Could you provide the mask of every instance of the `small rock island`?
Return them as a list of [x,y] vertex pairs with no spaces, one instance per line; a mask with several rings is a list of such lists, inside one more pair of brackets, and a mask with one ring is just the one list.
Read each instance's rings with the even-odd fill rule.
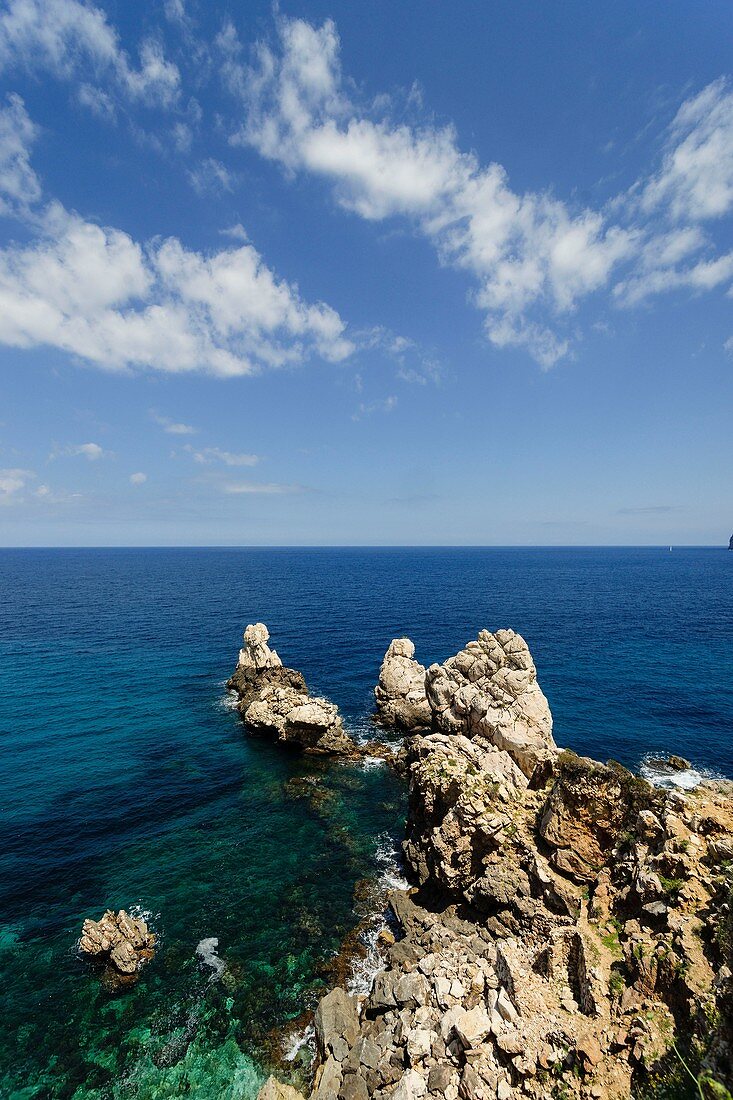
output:
[[295,746],[307,753],[321,755],[357,755],[359,750],[352,738],[346,733],[338,707],[324,698],[311,696],[301,672],[284,666],[276,651],[269,647],[269,632],[263,622],[247,625],[235,671],[226,686],[238,696],[237,708],[246,725],[252,732],[269,736],[280,742]]

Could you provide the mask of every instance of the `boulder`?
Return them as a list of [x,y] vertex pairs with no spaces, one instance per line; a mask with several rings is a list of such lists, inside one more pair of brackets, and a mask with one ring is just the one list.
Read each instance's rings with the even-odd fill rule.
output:
[[117,913],[108,909],[98,922],[88,918],[84,921],[78,947],[82,953],[90,957],[104,960],[121,976],[129,977],[135,975],[146,961],[152,957],[155,941],[155,937],[144,920],[130,916],[124,909]]
[[359,1018],[356,999],[337,986],[320,1000],[314,1016],[314,1025],[317,1046],[321,1059],[325,1061],[331,1055],[339,1062],[343,1062],[359,1036]]
[[475,641],[469,642],[464,649],[441,665],[434,664],[427,670],[425,684],[435,730],[450,734],[460,733],[470,738],[481,737],[509,753],[527,777],[541,783],[548,774],[557,751],[552,735],[552,718],[548,702],[537,681],[536,669],[526,642],[520,635],[511,630],[498,630],[495,634],[483,629]]
[[426,668],[414,659],[415,646],[409,638],[398,638],[390,643],[381,666],[378,683],[374,690],[376,706],[376,719],[383,726],[405,732],[411,732],[430,728],[432,716],[425,689]]

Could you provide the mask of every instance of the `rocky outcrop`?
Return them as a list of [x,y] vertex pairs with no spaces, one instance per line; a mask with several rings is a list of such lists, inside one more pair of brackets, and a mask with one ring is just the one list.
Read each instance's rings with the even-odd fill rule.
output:
[[323,698],[310,696],[305,680],[300,672],[283,666],[278,654],[268,646],[269,631],[263,623],[249,625],[244,632],[244,642],[235,671],[226,686],[238,696],[237,708],[246,725],[252,732],[268,736],[312,754],[356,755],[359,750],[352,738],[346,733],[337,706]]
[[410,788],[404,856],[413,887],[389,897],[398,935],[383,938],[383,967],[367,996],[355,999],[339,988],[326,995],[315,1014],[317,1058],[311,1100],[407,1100],[426,1097],[466,1100],[563,1097],[567,1100],[628,1100],[644,1083],[680,1066],[671,1043],[683,1049],[704,1098],[724,1098],[733,1084],[731,1049],[733,1030],[733,782],[707,783],[685,794],[655,788],[611,761],[606,765],[554,748],[550,716],[525,642],[511,631],[484,632],[454,659],[427,671],[427,694],[434,722],[430,734],[409,738],[401,755]]
[[385,727],[402,732],[412,732],[431,728],[432,714],[425,690],[426,668],[414,659],[415,647],[409,638],[398,638],[391,642],[386,652],[379,674],[379,679],[374,691],[376,706],[376,720]]
[[279,687],[268,684],[247,707],[243,714],[244,721],[253,732],[269,735],[281,742],[294,745],[309,753],[353,755],[358,751],[353,741],[345,731],[337,706],[322,698],[314,698],[307,694],[288,687]]
[[105,962],[113,974],[128,980],[136,975],[145,962],[152,958],[154,953],[155,937],[143,919],[133,917],[124,910],[117,912],[108,909],[98,922],[88,918],[84,921],[79,944],[80,951],[86,956]]
[[527,777],[537,784],[547,778],[557,750],[552,735],[552,718],[548,702],[537,681],[536,669],[526,642],[520,635],[511,630],[498,630],[495,634],[483,629],[475,641],[469,642],[464,649],[441,665],[431,665],[426,674],[426,694],[432,712],[433,728],[444,733],[460,733],[472,738],[479,737],[508,752]]

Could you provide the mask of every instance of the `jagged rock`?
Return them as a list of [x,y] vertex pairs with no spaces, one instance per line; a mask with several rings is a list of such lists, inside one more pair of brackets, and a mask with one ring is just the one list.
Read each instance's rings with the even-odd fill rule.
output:
[[404,849],[406,857],[422,884],[432,880],[445,889],[463,891],[469,900],[492,896],[498,891],[504,896],[521,891],[529,893],[527,877],[518,869],[514,859],[504,875],[505,868],[490,865],[488,858],[510,840],[513,806],[527,785],[525,776],[506,752],[459,735],[448,736],[436,734],[411,741],[407,751],[410,777],[408,827]]
[[309,753],[353,755],[357,749],[354,742],[345,731],[337,706],[320,697],[312,697],[290,688],[266,686],[249,705],[242,716],[252,731],[273,736],[279,741],[296,745]]
[[376,706],[376,717],[380,724],[386,727],[411,732],[430,728],[432,716],[425,689],[426,668],[414,659],[415,646],[407,637],[392,640],[387,650],[380,670],[378,683],[374,691]]
[[84,921],[79,946],[82,952],[91,957],[101,958],[109,962],[120,975],[127,976],[135,975],[146,961],[152,957],[155,940],[154,934],[150,932],[145,921],[140,918],[131,917],[124,909],[115,914],[113,910],[107,910],[98,922],[88,918]]
[[[733,939],[733,887],[726,862],[733,838],[733,784],[721,783],[680,794],[655,790],[614,763],[607,766],[556,750],[533,684],[533,667],[524,643],[509,631],[482,637],[437,671],[435,685],[450,681],[445,709],[436,708],[430,734],[410,737],[401,754],[410,789],[404,856],[419,885],[388,894],[396,931],[383,956],[384,967],[358,1015],[357,1001],[339,989],[323,1000],[316,1014],[318,1061],[311,1100],[420,1100],[428,1094],[448,1100],[545,1100],[550,1089],[579,1100],[636,1096],[640,1077],[662,1061],[679,1026],[705,1040],[716,1011],[722,1020],[704,1065],[730,1087],[733,992],[727,959]],[[509,728],[485,716],[503,708],[519,725]]]
[[240,651],[238,667],[258,672],[275,667],[280,667],[282,663],[276,651],[270,649],[267,643],[270,636],[267,627],[263,623],[249,624],[243,634],[244,646]]
[[237,667],[226,686],[236,693],[239,700],[237,709],[251,732],[264,734],[298,747],[307,753],[357,755],[357,745],[344,729],[342,720],[336,705],[321,697],[311,697],[301,672],[283,666],[278,654],[268,646],[269,632],[263,623],[247,625]]
[[445,733],[462,733],[469,737],[481,737],[509,753],[527,777],[538,782],[546,776],[557,750],[552,735],[552,719],[548,703],[537,682],[535,666],[526,643],[520,635],[510,630],[499,630],[494,634],[482,629],[477,638],[443,664],[430,666],[426,674],[426,695],[431,708],[434,728]]
[[280,1082],[275,1077],[270,1076],[258,1093],[257,1100],[304,1100],[302,1093],[291,1086]]
[[543,839],[555,849],[552,860],[555,866],[578,882],[591,882],[607,860],[627,823],[636,819],[641,809],[649,809],[654,797],[653,788],[642,780],[634,777],[619,766],[612,768],[567,752],[560,757],[558,777],[552,788],[540,822],[539,832]]
[[339,1062],[343,1062],[357,1039],[359,1032],[359,1019],[356,1000],[342,989],[338,987],[321,999],[315,1013],[314,1024],[317,1044],[320,1055],[324,1059],[331,1055]]

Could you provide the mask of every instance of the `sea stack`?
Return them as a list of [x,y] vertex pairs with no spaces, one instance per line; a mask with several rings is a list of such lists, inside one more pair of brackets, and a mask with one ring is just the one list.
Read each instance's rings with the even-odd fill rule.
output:
[[386,728],[402,732],[414,732],[430,728],[432,715],[425,691],[425,667],[414,659],[415,647],[410,638],[397,638],[390,643],[381,666],[377,685],[374,690],[376,709],[375,720]]
[[297,747],[310,754],[354,756],[359,748],[345,730],[337,706],[324,698],[310,696],[304,677],[299,671],[284,666],[276,651],[269,647],[269,631],[263,622],[247,625],[237,666],[226,686],[239,696],[237,708],[246,726],[252,731]]

